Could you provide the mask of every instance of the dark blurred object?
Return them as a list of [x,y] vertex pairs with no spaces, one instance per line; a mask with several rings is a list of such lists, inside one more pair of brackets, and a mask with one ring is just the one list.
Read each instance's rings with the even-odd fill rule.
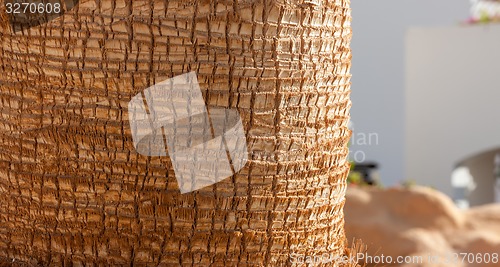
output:
[[364,163],[356,163],[352,169],[351,172],[356,172],[360,174],[363,180],[363,183],[374,186],[379,184],[378,183],[374,176],[374,172],[378,169],[378,164],[374,162],[368,162]]

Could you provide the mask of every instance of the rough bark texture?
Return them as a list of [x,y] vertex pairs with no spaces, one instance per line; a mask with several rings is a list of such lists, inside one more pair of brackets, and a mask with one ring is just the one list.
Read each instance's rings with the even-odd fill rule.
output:
[[[47,265],[70,264],[196,266],[289,266],[292,253],[311,255],[342,255],[345,248],[342,211],[345,191],[345,180],[349,167],[347,156],[350,73],[350,17],[349,0],[234,0],[229,1],[155,0],[83,0],[77,7],[59,18],[28,30],[13,32],[6,17],[2,14],[0,25],[0,257]],[[127,104],[131,97],[153,84],[190,71],[196,71],[208,107],[233,107],[240,112],[246,132],[251,161],[239,173],[215,185],[181,196],[168,157],[146,157],[135,153],[128,122]]]

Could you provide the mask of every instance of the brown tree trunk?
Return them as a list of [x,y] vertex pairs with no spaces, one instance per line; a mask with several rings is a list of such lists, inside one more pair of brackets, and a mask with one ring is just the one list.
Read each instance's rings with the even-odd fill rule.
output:
[[[349,168],[347,157],[350,73],[350,17],[349,0],[233,0],[229,1],[189,0],[82,0],[73,10],[42,25],[14,33],[5,15],[1,17],[0,30],[0,257],[45,265],[67,264],[193,266],[290,266],[295,256],[328,254],[333,257],[344,254],[343,208],[346,178]],[[146,157],[135,152],[129,125],[127,105],[131,98],[153,84],[191,71],[195,71],[208,107],[236,108],[241,115],[248,145],[249,161],[241,171],[219,183],[191,193],[181,194],[168,157]]]

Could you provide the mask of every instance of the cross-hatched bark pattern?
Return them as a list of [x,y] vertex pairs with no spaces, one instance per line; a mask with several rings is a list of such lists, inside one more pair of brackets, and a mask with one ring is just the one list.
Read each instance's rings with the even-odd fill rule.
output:
[[[6,16],[2,15],[0,27],[0,256],[44,264],[65,264],[192,266],[289,266],[291,253],[310,255],[340,255],[344,252],[343,207],[346,177],[349,166],[347,156],[350,73],[350,12],[348,0],[233,0],[229,1],[187,0],[82,0],[79,5],[65,15],[46,24],[15,33],[11,29]],[[181,196],[168,157],[145,157],[135,152],[128,121],[127,104],[132,97],[153,84],[190,71],[196,71],[208,107],[232,107],[240,112],[246,132],[250,159],[246,167],[235,175],[213,186]]]

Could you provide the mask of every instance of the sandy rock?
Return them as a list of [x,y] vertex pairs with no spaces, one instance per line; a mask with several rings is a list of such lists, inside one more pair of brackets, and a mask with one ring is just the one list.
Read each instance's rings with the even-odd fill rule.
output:
[[[447,196],[435,190],[423,187],[387,189],[350,187],[346,196],[347,200],[345,206],[346,230],[349,240],[360,239],[368,246],[368,254],[389,256],[395,259],[399,256],[408,257],[422,260],[405,263],[388,265],[387,266],[422,267],[456,266],[454,267],[500,266],[500,263],[493,263],[463,262],[461,258],[451,264],[445,261],[456,253],[474,253],[486,258],[485,253],[500,253],[500,205],[489,205],[475,208],[465,211],[459,210]],[[429,256],[440,259],[436,262],[432,262]]]
[[467,219],[467,226],[473,229],[479,229],[477,230],[485,229],[489,229],[494,230],[493,233],[499,235],[500,235],[500,204],[489,204],[491,205],[486,205],[472,208],[464,212],[465,216]]
[[443,233],[436,231],[419,228],[414,228],[416,229],[411,229],[401,234],[404,236],[410,241],[412,241],[415,243],[416,251],[434,251],[438,255],[445,255],[453,251],[453,248],[450,246]]

